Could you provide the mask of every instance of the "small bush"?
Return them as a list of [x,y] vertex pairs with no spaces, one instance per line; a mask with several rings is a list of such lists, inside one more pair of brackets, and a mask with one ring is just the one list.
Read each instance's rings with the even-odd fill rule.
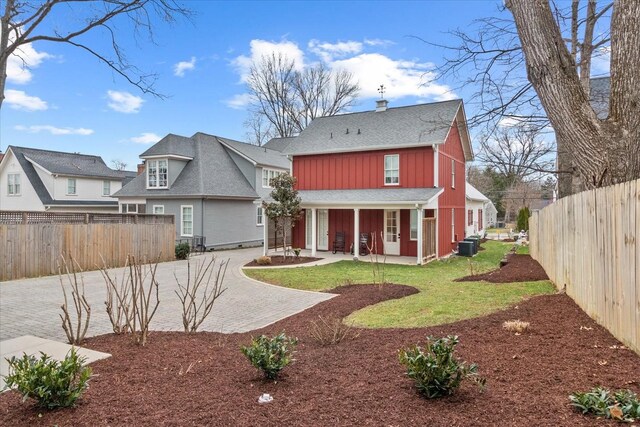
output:
[[35,399],[37,406],[48,409],[73,406],[77,400],[87,388],[91,373],[91,368],[84,366],[85,358],[80,357],[73,348],[61,362],[57,361],[42,352],[40,359],[25,354],[19,359],[15,357],[6,360],[9,364],[9,375],[5,377],[6,386],[11,389],[15,389],[23,395],[23,401],[29,398]]
[[255,260],[258,265],[271,265],[272,262],[271,257],[267,256],[260,256]]
[[529,219],[531,215],[530,211],[528,207],[525,207],[521,209],[520,210],[517,217],[517,230],[523,230],[526,232],[530,231],[529,230]]
[[333,345],[337,344],[346,339],[353,339],[359,337],[359,332],[352,329],[352,325],[348,325],[343,323],[342,319],[336,317],[330,318],[323,318],[322,316],[318,316],[318,321],[311,321],[310,334],[321,346]]
[[640,419],[640,402],[636,394],[629,390],[620,390],[613,393],[607,389],[601,387],[597,387],[588,392],[580,393],[574,393],[569,396],[572,406],[579,410],[584,414],[590,413],[596,416],[614,419],[619,421],[632,422]]
[[522,333],[529,329],[530,323],[528,322],[517,320],[513,320],[509,321],[505,321],[503,324],[503,328],[511,332]]
[[299,257],[301,253],[301,248],[294,248],[293,251],[297,259],[298,257],[299,259]]
[[181,243],[180,243],[175,246],[175,255],[176,259],[181,260],[186,260],[188,257],[190,253],[190,247],[189,243],[185,242]]
[[400,350],[399,355],[400,362],[407,367],[407,374],[415,383],[418,390],[428,398],[435,398],[453,394],[463,380],[468,378],[474,380],[483,390],[486,380],[478,376],[476,364],[466,366],[466,362],[460,361],[454,357],[454,350],[459,341],[457,336],[449,336],[444,338],[436,339],[428,336],[425,348],[415,345],[409,348]]
[[266,378],[271,379],[276,379],[280,371],[294,360],[292,357],[293,349],[297,344],[297,338],[293,338],[287,337],[283,332],[272,338],[262,335],[257,338],[253,338],[250,346],[245,346],[241,347],[241,351],[249,360],[253,366],[261,370]]

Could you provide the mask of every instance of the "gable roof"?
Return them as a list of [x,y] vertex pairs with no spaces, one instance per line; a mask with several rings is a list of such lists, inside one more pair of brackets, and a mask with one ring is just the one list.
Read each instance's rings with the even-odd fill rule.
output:
[[17,157],[24,157],[40,166],[52,174],[59,175],[76,177],[105,178],[120,180],[130,177],[135,176],[136,172],[132,171],[117,171],[108,167],[100,156],[80,154],[13,146],[9,146]]
[[286,148],[296,137],[282,137],[280,138],[273,138],[262,146],[276,151],[283,152]]
[[599,119],[606,119],[609,114],[610,77],[606,77],[592,78],[590,81],[590,103],[596,114]]
[[258,165],[271,166],[283,169],[289,170],[290,166],[290,162],[288,158],[279,151],[270,149],[265,146],[262,147],[221,137],[214,137],[221,143],[228,148],[253,162]]
[[[375,150],[394,148],[436,145],[444,142],[455,119],[464,120],[463,105],[461,99],[401,107],[389,108],[384,111],[370,111],[315,118],[284,150],[285,154],[299,155],[354,151]],[[465,156],[472,157],[470,145],[465,148]],[[463,140],[463,145],[469,145],[468,135]],[[466,133],[466,123],[464,125],[460,133]]]
[[183,156],[188,153],[192,156],[178,176],[168,189],[154,189],[150,190],[146,188],[146,174],[139,175],[112,196],[117,197],[147,197],[151,198],[180,197],[240,198],[253,200],[259,198],[256,192],[236,165],[221,143],[218,137],[201,133],[197,133],[190,138],[174,135],[168,135],[156,144],[161,147],[152,147],[140,156],[159,156],[171,153],[179,156]]
[[490,200],[483,194],[469,183],[467,182],[466,181],[465,190],[466,198],[470,200],[478,201],[487,202]]

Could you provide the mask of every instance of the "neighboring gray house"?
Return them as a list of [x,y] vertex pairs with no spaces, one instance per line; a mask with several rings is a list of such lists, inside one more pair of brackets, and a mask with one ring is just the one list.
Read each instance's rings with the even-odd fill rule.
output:
[[136,176],[136,172],[113,170],[106,165],[102,158],[98,156],[21,147],[9,146],[4,156],[0,161],[0,210],[25,211],[90,212],[118,212],[118,201],[112,195],[124,185]]
[[261,202],[270,193],[269,180],[278,174],[290,171],[290,161],[277,151],[203,133],[197,133],[191,137],[169,134],[139,156],[145,163],[144,172],[116,193],[122,212],[170,214],[176,217],[176,239],[190,238],[204,235],[206,248],[216,248],[260,245],[264,238],[264,217]]

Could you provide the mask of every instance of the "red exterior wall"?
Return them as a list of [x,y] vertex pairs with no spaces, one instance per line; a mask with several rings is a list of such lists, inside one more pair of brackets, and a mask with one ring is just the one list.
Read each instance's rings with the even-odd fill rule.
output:
[[390,154],[400,154],[400,182],[398,187],[412,188],[433,187],[433,147],[419,147],[394,150],[387,150],[300,156],[295,156],[293,160],[293,174],[297,179],[297,190],[343,189],[383,188],[388,187],[384,185],[384,156]]
[[[438,151],[439,169],[438,186],[444,188],[444,192],[439,196],[438,229],[439,240],[438,245],[438,256],[446,256],[456,249],[456,241],[463,239],[465,232],[466,209],[465,204],[465,160],[459,131],[455,120],[444,144],[440,146]],[[451,236],[451,209],[455,209],[455,236]],[[455,188],[452,188],[452,159],[455,164]]]

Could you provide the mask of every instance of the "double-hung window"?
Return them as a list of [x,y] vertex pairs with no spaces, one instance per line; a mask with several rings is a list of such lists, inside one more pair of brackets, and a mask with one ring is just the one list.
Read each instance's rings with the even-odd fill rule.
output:
[[271,180],[276,177],[284,173],[284,172],[269,169],[263,168],[262,171],[262,184],[263,188],[271,188]]
[[193,237],[193,206],[182,205],[181,208],[181,236]]
[[104,180],[103,183],[103,188],[102,195],[105,196],[110,196],[111,194],[111,181],[107,180]]
[[454,242],[456,241],[455,228],[455,209],[452,208],[451,211],[451,241]]
[[454,188],[455,190],[455,183],[456,167],[455,160],[452,159],[451,162],[451,188]]
[[8,195],[13,196],[19,196],[21,191],[20,184],[20,174],[8,174]]
[[259,227],[260,226],[264,225],[263,214],[263,208],[262,206],[258,206],[257,209],[256,219],[256,223]]
[[473,225],[473,210],[468,210],[468,226],[469,226]]
[[398,153],[393,155],[384,155],[384,185],[399,185],[399,157]]
[[417,240],[418,238],[418,211],[415,209],[411,209],[410,212],[410,240]]
[[76,180],[75,178],[68,178],[67,181],[67,195],[77,195]]
[[147,188],[168,188],[168,160],[164,159],[157,160],[147,160]]

